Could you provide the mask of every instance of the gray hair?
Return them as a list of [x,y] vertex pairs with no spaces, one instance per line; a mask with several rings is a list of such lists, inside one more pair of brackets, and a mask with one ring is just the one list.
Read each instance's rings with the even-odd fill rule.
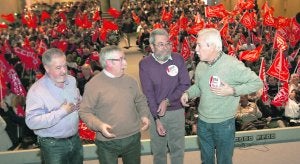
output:
[[213,43],[216,47],[216,50],[219,52],[223,51],[222,50],[222,42],[220,33],[217,29],[211,28],[206,28],[208,29],[204,29],[198,32],[198,37],[200,37],[204,38],[205,42],[209,45],[213,45]]
[[57,48],[51,48],[47,50],[43,53],[42,57],[42,61],[43,65],[48,65],[51,61],[53,57],[56,57],[65,56],[65,53],[61,50]]
[[161,35],[166,36],[169,38],[169,34],[165,29],[159,28],[161,29],[157,29],[153,30],[150,34],[149,41],[150,44],[154,44],[155,42],[155,38],[157,35]]
[[103,68],[106,68],[106,60],[109,59],[113,58],[113,54],[116,52],[122,52],[121,48],[118,47],[114,45],[109,45],[111,46],[107,46],[101,49],[100,54],[100,63]]

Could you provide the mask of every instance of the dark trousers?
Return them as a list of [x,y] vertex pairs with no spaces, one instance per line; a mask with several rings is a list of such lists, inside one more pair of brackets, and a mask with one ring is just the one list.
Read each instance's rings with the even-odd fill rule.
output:
[[42,160],[44,164],[82,164],[83,162],[83,148],[81,142],[81,141],[78,135],[71,136],[73,137],[62,139],[57,139],[49,137],[38,137],[39,142],[42,155]]
[[97,148],[97,152],[99,161],[102,164],[117,164],[118,162],[118,157],[121,156],[123,163],[124,164],[140,164],[141,148],[141,144],[140,140],[142,134],[138,133],[123,139],[117,139],[109,141],[102,141],[96,140],[95,144],[96,144]]

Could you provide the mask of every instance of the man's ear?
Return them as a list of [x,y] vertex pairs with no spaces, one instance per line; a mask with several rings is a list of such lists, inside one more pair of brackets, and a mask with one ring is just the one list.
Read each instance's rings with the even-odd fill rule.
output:
[[154,52],[154,45],[152,44],[150,44],[150,49],[151,47],[152,52]]

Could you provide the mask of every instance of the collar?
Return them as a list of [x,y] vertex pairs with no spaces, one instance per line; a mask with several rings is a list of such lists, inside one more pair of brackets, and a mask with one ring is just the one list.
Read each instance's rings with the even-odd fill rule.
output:
[[207,65],[211,67],[212,66],[220,59],[223,53],[222,50],[217,57],[213,60],[212,61],[211,63],[205,62]]
[[164,61],[160,61],[155,57],[154,53],[151,54],[152,56],[155,60],[156,61],[161,64],[163,64],[169,61],[169,60],[173,60],[172,57],[172,55],[170,55],[170,56],[167,60],[163,62]]
[[[58,86],[50,77],[48,73],[45,73],[45,78],[47,79],[48,83],[50,83],[57,87],[62,88]],[[70,84],[69,83],[68,74],[67,77],[64,83],[63,89],[66,85]]]
[[105,69],[103,69],[104,74],[111,78],[116,78],[116,76],[115,76],[109,72]]

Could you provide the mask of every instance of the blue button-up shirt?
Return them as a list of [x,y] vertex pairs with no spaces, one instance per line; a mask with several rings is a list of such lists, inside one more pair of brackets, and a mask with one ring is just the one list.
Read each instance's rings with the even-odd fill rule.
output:
[[80,98],[79,90],[76,86],[76,79],[73,77],[68,75],[67,79],[63,88],[57,87],[47,74],[39,80],[33,84],[28,92],[26,102],[26,124],[30,129],[34,130],[35,134],[41,137],[45,137],[64,138],[69,137],[75,135],[78,131],[78,123],[79,119],[78,114],[78,110],[68,114],[66,110],[60,108],[65,101],[69,103],[77,103],[78,98]]

